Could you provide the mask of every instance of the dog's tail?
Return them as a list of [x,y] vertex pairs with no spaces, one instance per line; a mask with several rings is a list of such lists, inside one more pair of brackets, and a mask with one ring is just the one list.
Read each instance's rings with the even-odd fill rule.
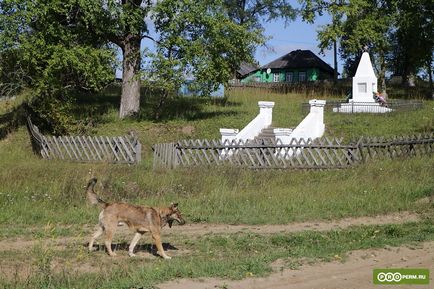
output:
[[106,208],[108,205],[108,203],[103,200],[95,193],[94,188],[97,181],[97,179],[96,178],[92,178],[88,183],[86,191],[87,199],[90,204],[94,205],[98,205],[102,207],[102,208]]

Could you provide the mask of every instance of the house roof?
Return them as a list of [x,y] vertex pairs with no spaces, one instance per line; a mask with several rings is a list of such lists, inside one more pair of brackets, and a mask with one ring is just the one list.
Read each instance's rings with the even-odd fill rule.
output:
[[244,62],[242,63],[241,63],[239,68],[237,71],[238,74],[242,77],[246,76],[250,73],[259,69],[259,66],[256,64]]
[[311,51],[309,50],[295,50],[267,64],[262,66],[261,69],[265,69],[272,68],[270,69],[299,68],[317,68],[324,71],[332,74],[335,70]]

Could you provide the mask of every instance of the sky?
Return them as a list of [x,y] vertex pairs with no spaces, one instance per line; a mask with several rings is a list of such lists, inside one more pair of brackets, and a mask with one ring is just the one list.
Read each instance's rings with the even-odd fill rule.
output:
[[[300,49],[303,50],[310,50],[333,68],[333,50],[324,51],[324,55],[320,54],[320,49],[318,48],[317,31],[323,25],[330,23],[330,16],[326,14],[316,18],[314,24],[309,24],[304,22],[299,18],[292,22],[289,22],[285,28],[285,20],[277,20],[270,22],[262,23],[265,29],[264,34],[270,39],[266,41],[266,45],[257,48],[255,58],[261,66],[266,64],[294,50]],[[338,59],[338,72],[342,73],[342,64]],[[122,77],[122,72],[118,70],[115,75],[118,77]],[[146,43],[144,39],[142,42],[142,46],[148,46],[152,43]]]
[[[310,24],[303,22],[299,17],[293,22],[288,23],[287,27],[284,26],[284,21],[275,21],[263,24],[265,29],[265,35],[272,38],[266,42],[266,47],[260,47],[257,49],[255,57],[261,66],[266,64],[294,50],[300,49],[303,50],[310,50],[313,52],[324,61],[333,67],[333,50],[324,51],[324,55],[320,54],[320,49],[318,48],[317,31],[321,26],[329,23],[330,19],[329,15],[325,15],[316,19],[314,24]],[[341,72],[341,64],[338,58],[338,71]]]

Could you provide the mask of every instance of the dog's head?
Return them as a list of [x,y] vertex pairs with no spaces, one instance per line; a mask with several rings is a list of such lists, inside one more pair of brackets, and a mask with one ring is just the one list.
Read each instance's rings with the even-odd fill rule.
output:
[[179,225],[183,225],[186,223],[184,219],[183,219],[180,211],[178,208],[178,203],[172,203],[169,207],[169,214],[167,217],[167,221],[169,225],[170,229],[171,228],[174,221],[178,222]]

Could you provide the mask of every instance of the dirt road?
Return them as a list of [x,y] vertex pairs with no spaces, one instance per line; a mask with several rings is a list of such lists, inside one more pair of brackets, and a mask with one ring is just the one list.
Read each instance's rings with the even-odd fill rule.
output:
[[[421,220],[418,214],[407,212],[400,212],[386,215],[351,218],[346,218],[338,220],[328,221],[319,221],[297,222],[288,224],[276,225],[238,225],[216,224],[187,224],[183,226],[174,226],[170,229],[166,227],[163,231],[163,235],[177,235],[182,234],[190,236],[199,236],[207,234],[228,234],[240,232],[252,232],[262,234],[269,234],[283,232],[320,231],[327,231],[335,229],[344,229],[351,226],[370,225],[399,224]],[[20,250],[31,247],[38,243],[50,243],[51,246],[62,249],[68,244],[80,242],[86,242],[93,231],[93,226],[84,226],[82,234],[85,237],[64,237],[53,239],[40,240],[18,239],[6,239],[0,241],[0,251],[7,250]],[[131,235],[126,226],[122,226],[119,230],[119,235]]]
[[[293,289],[361,289],[374,288],[379,289],[383,288],[414,289],[423,289],[434,288],[433,278],[434,268],[434,242],[427,242],[414,249],[406,247],[392,248],[376,250],[363,250],[350,252],[345,262],[337,261],[326,263],[319,263],[312,265],[304,265],[298,270],[292,270],[288,269],[280,270],[278,264],[274,266],[276,272],[265,278],[247,278],[239,281],[215,279],[206,279],[198,280],[184,279],[170,282],[158,285],[158,288],[163,289]],[[390,285],[386,286],[373,285],[373,268],[429,268],[431,275],[430,285],[404,285],[394,286]]]

